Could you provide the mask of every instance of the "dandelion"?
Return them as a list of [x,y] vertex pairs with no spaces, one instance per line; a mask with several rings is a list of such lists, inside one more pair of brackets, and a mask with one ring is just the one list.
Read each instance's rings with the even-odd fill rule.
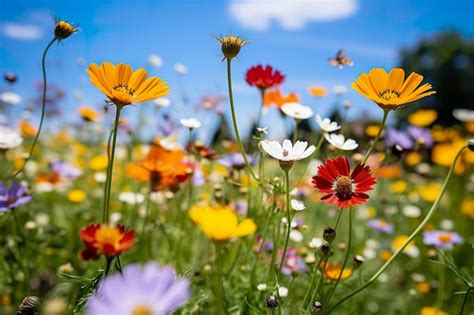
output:
[[88,69],[86,70],[89,75],[91,82],[108,97],[110,101],[119,107],[152,100],[169,94],[169,88],[166,83],[157,77],[151,77],[147,79],[147,71],[144,69],[133,70],[131,66],[124,64],[118,64],[114,65],[109,62],[104,62],[99,65],[95,64],[90,64]]
[[107,276],[103,279],[94,295],[89,298],[86,306],[88,315],[119,314],[149,315],[166,314],[172,313],[189,300],[190,296],[190,285],[188,279],[176,279],[175,272],[171,267],[161,267],[154,262],[150,262],[143,266],[136,264],[129,265],[123,269],[123,273],[119,273]]
[[221,36],[217,38],[218,41],[221,45],[221,50],[223,54],[225,59],[229,61],[236,57],[239,53],[242,47],[246,45],[248,43],[245,39],[238,37],[231,36],[227,35],[229,36]]
[[338,149],[346,151],[350,151],[355,150],[358,146],[358,145],[355,140],[351,139],[347,139],[346,141],[345,137],[341,134],[329,134],[325,133],[324,136],[327,141],[332,145]]
[[59,41],[61,41],[67,38],[71,35],[75,33],[79,30],[77,27],[70,23],[66,21],[62,20],[56,20],[55,23],[55,29],[54,34],[55,32],[55,38]]
[[189,214],[192,221],[196,223],[204,234],[212,240],[218,243],[226,242],[232,239],[232,238],[241,237],[253,234],[256,230],[256,226],[252,219],[245,219],[239,223],[236,213],[231,209],[225,206],[217,205],[213,207],[202,205],[196,205],[190,209]]
[[413,72],[405,79],[405,71],[400,68],[392,68],[388,74],[383,68],[374,68],[368,73],[362,73],[352,85],[353,89],[363,96],[375,102],[381,108],[388,111],[397,109],[406,104],[436,93],[435,91],[431,90],[432,86],[427,83],[419,87],[419,84],[423,81],[423,76]]
[[108,257],[115,257],[130,248],[134,243],[135,232],[131,230],[126,231],[124,226],[120,225],[113,226],[106,224],[90,224],[80,230],[80,237],[86,248],[79,253],[84,260],[94,260],[99,258],[101,254],[103,254]]
[[332,159],[326,160],[324,164],[318,167],[318,171],[317,175],[313,177],[312,185],[325,195],[321,199],[324,203],[331,204],[337,204],[338,208],[346,208],[354,205],[366,203],[369,197],[365,192],[372,190],[372,186],[376,183],[376,179],[372,176],[370,167],[359,163],[351,173],[348,158],[340,156]]
[[452,249],[455,244],[462,244],[464,240],[458,233],[440,230],[435,230],[431,231],[425,231],[423,235],[423,243],[427,245],[432,245],[439,248],[444,249]]
[[320,119],[322,118],[318,115],[316,115],[316,121],[320,128],[324,133],[330,133],[338,130],[342,127],[336,122],[332,121],[328,118]]

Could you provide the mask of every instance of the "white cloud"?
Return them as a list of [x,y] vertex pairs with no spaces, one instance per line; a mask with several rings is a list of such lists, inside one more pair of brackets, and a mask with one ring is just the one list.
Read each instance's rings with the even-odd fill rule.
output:
[[37,39],[41,37],[43,33],[40,27],[30,24],[5,23],[1,28],[1,32],[6,36],[12,38],[22,40],[33,40]]
[[268,29],[273,21],[279,24],[283,29],[292,30],[299,30],[304,28],[308,23],[315,22],[326,22],[344,18],[350,16],[358,10],[357,0],[277,0],[273,1],[265,0],[233,0],[230,4],[229,9],[232,15],[242,26],[258,30],[264,30]]

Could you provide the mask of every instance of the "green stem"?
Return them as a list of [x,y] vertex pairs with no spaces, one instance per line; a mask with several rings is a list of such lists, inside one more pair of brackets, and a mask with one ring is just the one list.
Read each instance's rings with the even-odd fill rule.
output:
[[264,105],[264,100],[265,88],[261,88],[263,89],[259,89],[260,93],[261,101],[261,106],[260,106],[256,122],[256,126],[257,128],[260,127],[260,123],[262,112]]
[[104,203],[103,216],[102,220],[105,224],[108,222],[109,214],[110,202],[110,198],[112,182],[112,176],[114,160],[117,136],[120,117],[120,112],[121,114],[122,107],[116,105],[116,114],[114,124],[112,142],[110,157],[107,169],[106,186],[104,198],[105,202]]
[[390,111],[388,110],[384,110],[384,113],[383,118],[380,124],[378,132],[372,144],[369,148],[364,158],[361,163],[361,164],[365,164],[368,158],[374,149],[383,131],[388,115]]
[[329,305],[330,300],[336,289],[341,280],[344,269],[346,266],[350,252],[351,248],[352,240],[352,223],[353,213],[352,208],[349,208],[349,216],[348,235],[347,248],[343,263],[341,267],[341,270],[334,286],[331,290],[326,300],[325,304]]
[[293,140],[292,138],[293,144],[297,141],[298,133],[298,129],[300,121],[299,119],[295,119],[295,126],[293,134]]
[[[323,268],[320,275],[317,283],[312,295],[310,300],[308,303],[307,310],[306,308],[305,314],[309,313],[311,308],[312,302],[313,302],[318,291],[324,275],[328,261],[329,257],[326,257],[323,261]],[[319,266],[316,267],[319,268]]]
[[436,304],[438,309],[441,310],[443,306],[444,295],[445,279],[445,270],[443,265],[442,264],[443,262],[442,255],[439,255],[439,261],[440,263],[438,267],[439,269],[439,283],[437,299],[437,304]]
[[215,298],[216,296],[217,313],[220,314],[224,314],[226,313],[225,302],[225,295],[223,283],[222,272],[223,257],[222,253],[222,249],[221,245],[215,245],[216,247],[216,266],[217,280],[216,293]]
[[289,170],[285,170],[284,173],[285,173],[286,193],[286,207],[287,221],[286,238],[283,253],[282,251],[282,256],[279,268],[279,276],[281,273],[281,271],[284,263],[289,241],[291,229],[291,224],[290,203],[290,191],[289,174]]
[[49,43],[46,47],[43,53],[42,58],[42,64],[43,86],[42,105],[40,122],[38,128],[37,132],[34,139],[28,155],[20,169],[12,175],[12,179],[15,177],[23,171],[26,165],[33,155],[34,149],[37,143],[43,124],[45,115],[46,99],[47,84],[46,67],[45,62],[46,64],[46,56],[48,51],[57,38],[55,36]]
[[252,167],[249,162],[243,146],[237,124],[236,114],[235,112],[233,96],[232,88],[231,71],[231,59],[227,58],[227,74],[228,90],[230,106],[234,132],[242,155],[245,162],[247,168],[249,172],[254,179],[258,181],[259,180],[255,174]]
[[323,257],[321,257],[315,266],[315,268],[310,281],[309,286],[308,286],[303,299],[303,307],[307,304],[307,300],[308,298],[315,281],[316,281],[317,271],[323,259]]
[[471,286],[468,286],[466,289],[466,291],[463,298],[460,308],[459,313],[459,315],[463,315],[465,306],[467,302],[467,298],[470,292]]
[[423,229],[429,221],[436,211],[447,187],[447,185],[451,176],[456,163],[461,154],[466,147],[467,149],[467,145],[464,145],[458,152],[456,156],[451,165],[442,187],[442,188],[437,197],[431,208],[423,220],[403,244],[376,272],[365,284],[349,293],[343,297],[331,307],[328,311],[328,313],[335,309],[344,302],[365,289],[375,282],[378,278],[392,263],[404,250]]

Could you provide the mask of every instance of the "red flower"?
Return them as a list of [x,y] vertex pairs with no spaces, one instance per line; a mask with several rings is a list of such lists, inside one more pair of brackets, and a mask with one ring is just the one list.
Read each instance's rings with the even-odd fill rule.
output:
[[120,225],[115,226],[104,224],[91,224],[80,230],[80,237],[86,247],[86,248],[81,251],[80,255],[85,260],[98,259],[101,254],[105,254],[107,256],[115,256],[119,255],[124,251],[130,248],[134,243],[134,237],[135,233],[133,230],[125,231],[124,226]]
[[346,208],[354,205],[366,203],[369,197],[365,192],[372,190],[372,186],[376,183],[375,177],[373,177],[369,166],[358,164],[350,174],[350,167],[348,158],[340,156],[332,159],[326,160],[324,164],[318,167],[318,174],[314,176],[312,182],[314,187],[318,189],[320,193],[326,193],[320,200],[328,204],[337,204],[338,208]]
[[283,75],[277,70],[268,65],[265,66],[265,69],[261,64],[256,66],[252,67],[247,71],[246,76],[246,81],[250,86],[254,86],[262,90],[264,90],[270,87],[283,83],[285,76]]

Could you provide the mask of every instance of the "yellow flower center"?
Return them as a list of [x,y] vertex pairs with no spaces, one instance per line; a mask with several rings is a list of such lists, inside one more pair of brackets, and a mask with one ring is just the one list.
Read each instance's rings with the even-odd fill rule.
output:
[[449,243],[452,239],[451,235],[450,235],[446,233],[443,233],[438,236],[439,241],[441,241],[443,243]]
[[114,227],[108,226],[102,226],[97,230],[96,235],[96,239],[98,243],[103,244],[107,244],[114,245],[120,242],[122,235],[118,229]]
[[131,315],[153,315],[153,310],[152,312],[151,308],[146,305],[139,305],[132,310]]
[[351,178],[347,176],[342,176],[338,177],[334,186],[335,192],[336,190],[336,195],[339,199],[344,200],[348,200],[351,198],[353,189],[353,184]]
[[379,96],[384,99],[386,100],[390,100],[395,98],[399,98],[400,96],[400,92],[392,89],[386,89],[380,92],[379,91]]

